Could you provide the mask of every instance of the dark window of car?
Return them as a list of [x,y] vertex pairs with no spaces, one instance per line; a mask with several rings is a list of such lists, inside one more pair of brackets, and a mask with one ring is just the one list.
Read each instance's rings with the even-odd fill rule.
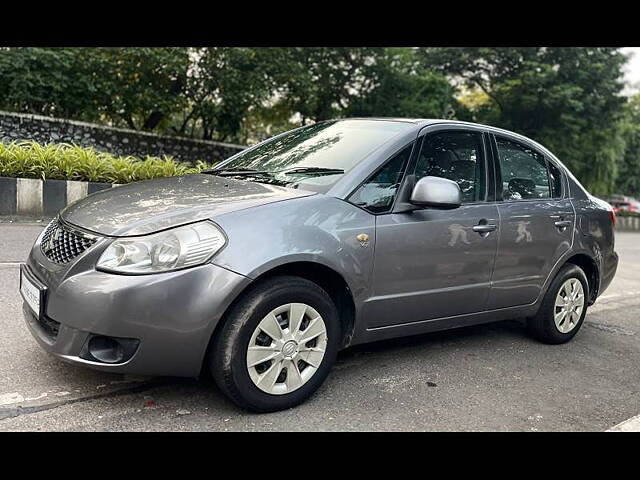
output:
[[549,177],[551,185],[551,191],[552,197],[557,198],[562,196],[562,176],[560,172],[559,168],[549,161],[548,164],[549,173]]
[[403,174],[409,159],[413,145],[413,143],[402,150],[394,156],[368,180],[361,185],[349,198],[350,202],[363,208],[373,213],[383,213],[387,211],[392,207],[396,192],[402,180]]
[[460,186],[463,203],[481,201],[485,199],[486,182],[484,152],[482,137],[481,133],[458,131],[450,131],[430,134],[425,137],[421,151],[417,161],[415,171],[416,181],[425,176],[435,176],[455,181]]
[[547,163],[543,155],[525,145],[500,137],[496,138],[502,180],[503,200],[520,200],[550,197],[549,175],[547,169]]

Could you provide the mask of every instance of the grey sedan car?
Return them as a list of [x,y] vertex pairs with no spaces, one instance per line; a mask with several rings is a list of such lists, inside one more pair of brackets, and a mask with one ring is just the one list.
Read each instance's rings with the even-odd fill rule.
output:
[[526,319],[531,334],[545,343],[568,342],[579,330],[588,308],[612,281],[619,260],[614,250],[615,216],[609,205],[589,194],[554,155],[538,143],[514,133],[483,125],[441,120],[367,118],[326,121],[287,132],[246,149],[202,174],[145,181],[95,193],[65,208],[39,236],[20,275],[26,323],[41,347],[63,360],[106,371],[153,375],[197,377],[208,368],[222,391],[240,407],[261,412],[290,408],[308,397],[324,382],[340,349],[362,343],[513,318]]

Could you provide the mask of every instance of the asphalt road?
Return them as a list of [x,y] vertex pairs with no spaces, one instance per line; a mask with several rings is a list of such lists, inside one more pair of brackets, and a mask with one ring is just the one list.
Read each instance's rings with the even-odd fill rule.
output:
[[208,377],[200,380],[134,377],[101,373],[62,363],[41,350],[23,323],[18,285],[19,262],[23,261],[43,224],[0,223],[0,426],[0,431],[32,430],[47,431],[156,431],[163,430],[216,431],[389,431],[396,430],[483,431],[604,431],[640,413],[640,233],[617,233],[616,243],[621,262],[614,282],[588,313],[584,326],[572,342],[557,346],[542,345],[527,336],[522,322],[509,321],[355,347],[342,352],[328,380],[310,400],[297,408],[272,414],[248,414],[227,401]]

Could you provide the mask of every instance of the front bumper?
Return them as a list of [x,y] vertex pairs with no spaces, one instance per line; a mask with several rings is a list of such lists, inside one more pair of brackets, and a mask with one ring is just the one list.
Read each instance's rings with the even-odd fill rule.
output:
[[[194,377],[199,375],[211,335],[227,307],[249,282],[248,278],[213,264],[208,264],[184,270],[150,275],[129,276],[96,271],[92,265],[106,245],[84,255],[73,265],[62,269],[51,263],[41,253],[37,242],[32,251],[26,266],[30,274],[47,287],[42,316],[35,315],[25,302],[23,309],[25,320],[31,332],[42,348],[60,359],[104,371],[145,375]],[[121,363],[104,363],[89,360],[79,357],[92,335],[137,339],[139,343],[134,355]]]

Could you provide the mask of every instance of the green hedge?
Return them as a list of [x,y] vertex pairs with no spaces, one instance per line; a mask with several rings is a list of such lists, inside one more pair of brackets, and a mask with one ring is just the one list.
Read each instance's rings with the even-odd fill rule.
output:
[[616,213],[616,216],[621,217],[640,217],[640,213],[634,212],[622,211],[620,211]]
[[117,183],[121,184],[146,179],[181,175],[198,172],[212,166],[199,161],[195,167],[186,163],[180,163],[170,157],[147,157],[143,159],[130,156],[126,157],[119,157],[90,148],[86,148],[71,144],[49,144],[44,146],[32,141],[0,143],[0,177],[13,177],[72,180],[83,181]]

